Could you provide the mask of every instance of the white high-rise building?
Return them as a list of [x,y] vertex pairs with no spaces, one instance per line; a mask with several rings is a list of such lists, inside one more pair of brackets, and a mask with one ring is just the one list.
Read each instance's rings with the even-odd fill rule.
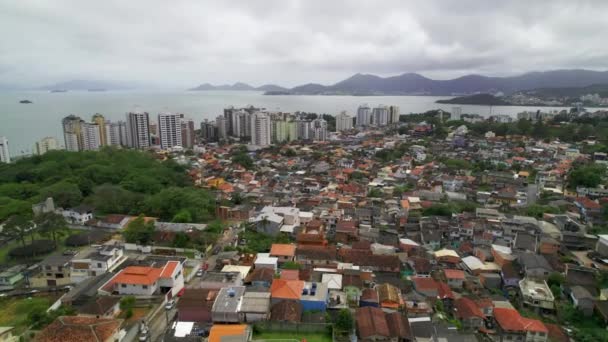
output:
[[452,107],[451,120],[461,120],[462,110],[462,108],[460,107]]
[[386,126],[388,123],[388,118],[389,114],[388,109],[386,106],[381,105],[379,106],[374,108],[372,113],[373,119],[373,123],[374,125],[379,127]]
[[269,116],[264,113],[255,113],[251,115],[251,144],[257,146],[263,147],[271,145],[272,130],[271,129],[271,120]]
[[391,124],[398,123],[399,121],[400,111],[398,106],[393,105],[389,107],[389,118],[388,123]]
[[218,140],[223,140],[227,139],[228,135],[228,119],[224,116],[219,115],[221,116],[216,117],[217,136]]
[[351,130],[353,127],[353,118],[344,111],[342,112],[336,116],[336,131],[338,132],[342,131]]
[[92,123],[82,122],[81,125],[82,142],[83,140],[82,150],[91,150],[95,151],[100,149],[101,145],[101,138],[100,127],[98,124]]
[[65,148],[68,151],[75,151],[75,152],[83,150],[82,123],[85,123],[81,118],[74,115],[70,115],[62,119],[63,132],[64,136]]
[[182,147],[182,130],[181,119],[180,114],[166,113],[162,113],[158,115],[158,127],[160,142],[161,149],[169,149],[178,146]]
[[296,133],[297,139],[302,140],[310,140],[311,138],[310,132],[311,130],[311,121],[301,120],[296,120]]
[[127,146],[127,129],[125,121],[120,121],[114,122],[106,121],[105,126],[106,124],[106,141],[108,145],[113,146]]
[[366,104],[359,106],[358,110],[357,111],[356,123],[357,127],[361,127],[368,126],[371,124],[371,118],[370,107]]
[[49,151],[54,150],[58,150],[59,148],[59,144],[56,138],[52,137],[45,137],[35,143],[35,151],[37,155],[42,155]]
[[318,118],[320,119],[316,119],[311,122],[311,134],[314,141],[323,141],[327,140],[327,124],[326,120],[322,119]]
[[10,163],[11,161],[10,153],[8,145],[8,140],[5,136],[0,136],[0,162],[5,163]]
[[126,114],[127,136],[127,144],[129,147],[141,149],[149,148],[151,144],[149,126],[149,116],[147,112],[135,111],[137,112],[131,112]]

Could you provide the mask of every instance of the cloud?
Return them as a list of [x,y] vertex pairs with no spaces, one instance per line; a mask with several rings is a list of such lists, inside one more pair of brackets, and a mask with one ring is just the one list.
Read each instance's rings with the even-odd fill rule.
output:
[[608,1],[518,1],[498,2],[476,1],[323,1],[319,0],[227,1],[182,0],[173,2],[149,0],[83,2],[75,0],[39,1],[0,1],[0,75],[2,82],[23,85],[39,85],[77,78],[128,81],[167,87],[187,87],[204,82],[222,83],[243,81],[255,84],[270,83],[294,85],[310,81],[332,83],[357,72],[391,75],[406,72],[419,72],[430,77],[447,78],[469,73],[500,75],[558,68],[608,69],[608,47],[605,43],[608,25],[602,13],[608,13]]

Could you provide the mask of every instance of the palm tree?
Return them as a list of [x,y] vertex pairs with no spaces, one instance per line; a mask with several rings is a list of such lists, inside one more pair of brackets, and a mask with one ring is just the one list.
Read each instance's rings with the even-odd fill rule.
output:
[[25,238],[28,233],[31,234],[34,227],[33,223],[26,217],[18,215],[12,215],[3,226],[2,234],[12,239],[17,239],[21,242],[22,246],[25,246]]
[[40,229],[41,233],[51,237],[56,246],[57,240],[63,233],[67,228],[67,224],[63,216],[59,214],[52,212],[47,212],[49,213],[44,213],[36,217],[35,220],[38,225]]

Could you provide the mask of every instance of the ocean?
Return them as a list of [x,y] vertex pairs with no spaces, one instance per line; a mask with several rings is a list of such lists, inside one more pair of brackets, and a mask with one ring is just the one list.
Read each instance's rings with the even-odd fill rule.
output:
[[[126,113],[138,108],[149,113],[153,122],[158,113],[167,111],[182,113],[195,120],[196,128],[205,119],[213,120],[227,106],[241,107],[251,105],[273,111],[284,111],[289,112],[300,111],[331,114],[335,115],[342,111],[355,115],[357,107],[361,104],[376,105],[398,105],[402,114],[417,113],[439,108],[450,112],[453,106],[462,107],[462,113],[480,114],[484,116],[503,114],[514,116],[521,111],[540,109],[536,107],[506,106],[487,106],[436,104],[436,100],[450,97],[419,96],[266,96],[262,92],[250,91],[107,91],[99,92],[73,91],[58,93],[33,91],[29,92],[0,92],[0,135],[8,138],[11,155],[15,156],[32,153],[36,141],[47,136],[55,137],[63,144],[61,119],[71,113],[89,121],[93,114],[100,113],[110,120],[124,120]],[[31,100],[32,104],[19,104],[20,100]],[[544,111],[563,108],[555,108],[541,107]]]

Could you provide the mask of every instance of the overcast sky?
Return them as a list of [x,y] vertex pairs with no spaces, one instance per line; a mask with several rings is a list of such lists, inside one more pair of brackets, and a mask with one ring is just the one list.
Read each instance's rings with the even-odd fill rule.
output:
[[233,1],[178,0],[174,1],[132,0],[124,1],[0,0],[0,83],[34,86],[74,79],[94,79],[139,82],[169,87],[188,87],[207,82],[216,84],[242,81],[257,85],[272,83],[288,86],[309,82],[331,84],[358,72],[387,76],[408,72],[417,72],[432,78],[450,78],[469,73],[508,75],[529,71],[568,68],[608,69],[608,1],[462,1],[351,1],[321,0]]

